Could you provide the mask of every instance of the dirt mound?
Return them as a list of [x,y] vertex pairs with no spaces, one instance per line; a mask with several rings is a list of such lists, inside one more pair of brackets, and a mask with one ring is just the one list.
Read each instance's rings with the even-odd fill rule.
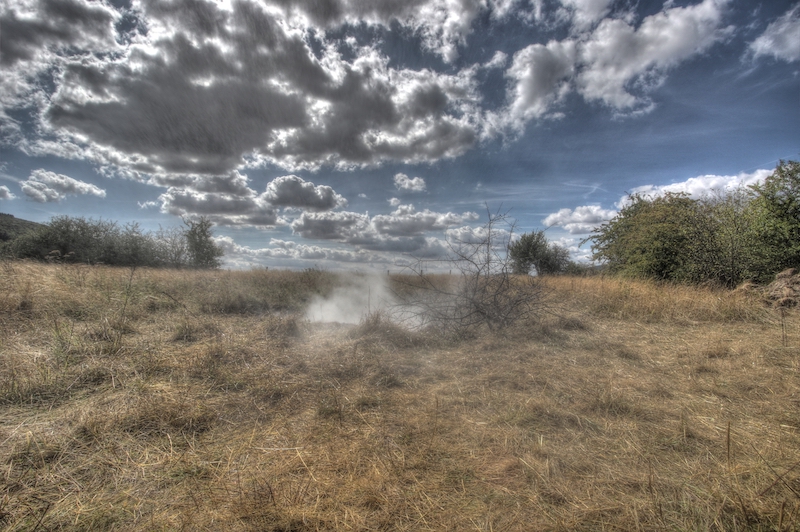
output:
[[800,301],[800,274],[795,268],[790,268],[777,274],[775,280],[767,286],[766,293],[769,300],[774,308],[789,307],[796,307]]

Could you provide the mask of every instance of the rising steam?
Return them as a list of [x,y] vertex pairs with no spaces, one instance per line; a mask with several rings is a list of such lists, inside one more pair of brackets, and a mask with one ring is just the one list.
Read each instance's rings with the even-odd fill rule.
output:
[[345,286],[337,287],[328,297],[324,298],[317,296],[311,301],[306,312],[306,319],[312,322],[332,322],[352,324],[357,324],[366,316],[377,311],[384,311],[393,306],[394,300],[387,286],[386,279],[376,275],[354,275],[343,280]]

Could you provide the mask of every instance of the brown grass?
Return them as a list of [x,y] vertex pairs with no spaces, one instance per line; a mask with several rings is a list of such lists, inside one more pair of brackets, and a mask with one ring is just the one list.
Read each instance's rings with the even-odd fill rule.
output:
[[494,335],[479,330],[467,340],[406,331],[376,312],[357,326],[306,323],[299,314],[313,295],[329,293],[341,280],[334,274],[319,272],[181,272],[5,262],[0,273],[0,528],[11,530],[800,530],[800,318],[795,308],[779,313],[766,307],[754,291],[724,291],[595,278],[547,278],[551,314]]

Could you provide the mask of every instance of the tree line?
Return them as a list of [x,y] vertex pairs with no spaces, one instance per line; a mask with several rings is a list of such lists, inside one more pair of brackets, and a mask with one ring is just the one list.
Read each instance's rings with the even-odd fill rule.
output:
[[[800,268],[800,163],[795,161],[781,161],[772,174],[761,183],[696,199],[682,193],[668,193],[660,196],[630,195],[625,205],[613,219],[597,228],[584,242],[591,242],[593,258],[609,272],[623,276],[689,283],[711,283],[734,287],[745,281],[770,282],[777,273],[789,268]],[[565,247],[549,242],[541,230],[523,235],[508,247],[509,255],[515,274],[535,272],[539,275],[576,272],[582,268],[570,260],[568,251]]]
[[184,227],[176,227],[145,233],[136,222],[120,225],[113,221],[88,219],[81,217],[57,216],[41,227],[23,234],[4,244],[2,250],[4,255],[22,259],[49,260],[90,264],[101,264],[117,266],[184,268],[197,268],[204,269],[220,267],[223,249],[213,241],[212,222],[204,216],[196,220],[184,219]]
[[793,161],[781,161],[775,170],[764,182],[699,199],[676,193],[655,197],[631,195],[627,204],[612,220],[596,229],[590,238],[594,259],[603,262],[612,272],[627,276],[691,283],[713,283],[734,287],[747,280],[763,283],[771,281],[777,273],[789,268],[800,268],[800,163]]

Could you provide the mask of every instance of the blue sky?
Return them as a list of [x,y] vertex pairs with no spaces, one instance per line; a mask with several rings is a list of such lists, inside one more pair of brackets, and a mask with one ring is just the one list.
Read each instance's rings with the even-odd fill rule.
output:
[[486,210],[509,212],[522,232],[546,228],[549,238],[571,248],[575,260],[586,260],[589,250],[578,246],[594,227],[613,217],[627,192],[685,191],[697,197],[765,178],[781,159],[800,159],[800,3],[791,1],[681,0],[260,0],[0,0],[0,211],[43,223],[57,214],[139,223],[145,231],[179,225],[182,217],[210,216],[228,267],[395,269],[416,259],[442,256],[448,239],[473,235],[486,220]]

